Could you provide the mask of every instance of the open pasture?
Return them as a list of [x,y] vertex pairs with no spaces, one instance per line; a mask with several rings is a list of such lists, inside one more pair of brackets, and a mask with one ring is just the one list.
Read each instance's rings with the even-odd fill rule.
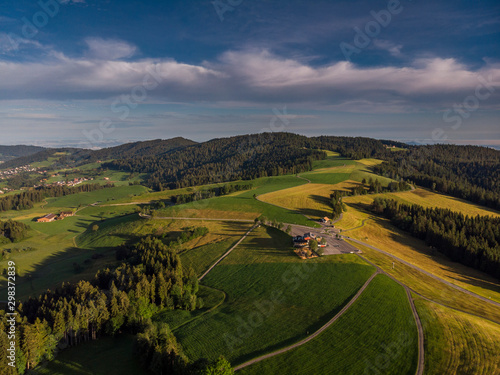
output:
[[384,275],[377,275],[355,303],[329,328],[311,341],[297,348],[242,369],[238,372],[245,375],[276,374],[354,375],[365,374],[406,375],[415,375],[417,360],[417,330],[405,291],[402,287]]
[[224,291],[227,297],[224,303],[217,309],[175,330],[176,336],[182,344],[188,356],[194,360],[201,357],[216,358],[222,354],[234,363],[238,363],[257,355],[299,340],[331,318],[356,292],[375,270],[353,255],[341,255],[337,257],[326,257],[304,262],[294,255],[291,249],[289,236],[275,229],[260,227],[253,232],[235,250],[210,272],[202,282],[205,285]]
[[478,374],[483,375],[496,374],[500,373],[500,325],[429,302],[421,299],[416,299],[415,304],[423,325],[426,345],[425,350],[426,361],[425,368],[425,373],[431,375]]

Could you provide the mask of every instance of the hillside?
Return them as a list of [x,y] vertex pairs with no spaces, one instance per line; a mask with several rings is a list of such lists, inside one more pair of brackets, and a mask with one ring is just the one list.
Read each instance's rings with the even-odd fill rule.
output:
[[0,162],[3,162],[17,158],[34,154],[44,150],[44,147],[34,146],[20,145],[8,146],[4,146],[0,145]]
[[41,151],[13,159],[3,164],[1,169],[8,168],[12,168],[34,163],[47,162],[49,159],[54,167],[73,167],[102,160],[106,160],[124,158],[138,158],[150,155],[161,155],[173,150],[196,144],[196,142],[180,137],[164,140],[159,139],[154,140],[129,143],[118,146],[95,150],[71,148],[60,148],[42,149]]

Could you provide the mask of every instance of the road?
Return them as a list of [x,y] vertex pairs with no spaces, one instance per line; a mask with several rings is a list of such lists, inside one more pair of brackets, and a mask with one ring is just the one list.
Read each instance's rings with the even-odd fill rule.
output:
[[441,278],[410,263],[392,254],[373,246],[356,239],[349,237],[348,236],[348,240],[359,244],[381,253],[390,257],[418,271],[455,289],[465,293],[471,296],[494,305],[500,307],[500,303],[497,302],[483,296],[477,294],[454,284]]
[[359,297],[371,282],[375,276],[381,273],[377,270],[365,283],[351,300],[346,304],[342,310],[338,313],[324,325],[315,332],[304,339],[296,343],[284,348],[280,349],[276,351],[253,359],[235,367],[234,370],[237,371],[243,368],[272,357],[286,352],[303,345],[315,338],[328,328],[354,304]]

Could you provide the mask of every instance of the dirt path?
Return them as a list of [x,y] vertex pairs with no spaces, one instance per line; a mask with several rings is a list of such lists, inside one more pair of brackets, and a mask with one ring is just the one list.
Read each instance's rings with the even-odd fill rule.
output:
[[424,371],[425,363],[425,353],[424,342],[425,342],[423,329],[420,318],[416,309],[413,298],[411,294],[414,291],[408,287],[408,286],[401,282],[391,275],[384,271],[379,267],[361,255],[357,254],[361,259],[375,267],[376,267],[378,273],[386,275],[399,284],[405,289],[412,313],[416,324],[418,335],[418,356],[417,369],[415,373],[417,375],[422,375]]
[[500,303],[497,302],[483,296],[477,294],[445,280],[406,261],[378,248],[363,242],[354,238],[348,237],[348,240],[359,244],[381,253],[390,257],[406,265],[423,273],[428,276],[445,284],[455,289],[477,298],[481,300],[492,304],[496,306],[500,307]]
[[248,236],[257,226],[256,224],[249,229],[244,236],[234,245],[224,254],[204,273],[200,276],[198,280],[201,281],[211,270],[227,256]]
[[286,352],[303,345],[315,338],[328,328],[346,312],[351,306],[355,302],[371,282],[380,272],[377,270],[365,283],[359,290],[356,294],[344,307],[341,311],[340,311],[331,319],[324,325],[315,332],[306,338],[296,343],[289,346],[268,354],[255,358],[240,365],[234,368],[235,372],[243,368],[272,357]]

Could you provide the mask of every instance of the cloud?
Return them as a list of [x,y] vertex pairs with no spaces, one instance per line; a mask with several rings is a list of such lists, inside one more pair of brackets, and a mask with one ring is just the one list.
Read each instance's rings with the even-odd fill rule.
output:
[[[362,67],[343,61],[316,67],[299,60],[283,58],[265,50],[229,51],[213,61],[206,61],[200,64],[187,64],[170,59],[144,59],[133,61],[116,60],[136,51],[128,43],[97,39],[87,40],[89,47],[94,53],[82,58],[70,58],[60,53],[53,53],[51,58],[40,62],[0,62],[0,100],[13,99],[102,99],[131,94],[134,88],[147,86],[147,100],[157,102],[208,103],[221,104],[270,106],[276,104],[307,103],[310,108],[323,108],[331,110],[380,113],[411,112],[432,108],[443,109],[462,102],[468,95],[474,95],[480,78],[490,80],[495,87],[500,86],[500,66],[489,63],[475,72],[453,59],[432,58],[415,60],[407,66]],[[481,101],[482,108],[499,108],[500,89],[496,89],[489,100]],[[111,47],[105,52],[106,44]]]
[[37,41],[20,37],[14,34],[0,33],[0,54],[10,54],[15,51],[25,48],[30,47],[38,49],[45,49],[45,47]]
[[403,47],[403,45],[397,45],[392,42],[386,40],[376,39],[375,38],[374,43],[375,48],[376,48],[388,51],[392,56],[397,57],[401,57],[402,55],[401,50]]
[[137,51],[137,47],[126,42],[117,40],[96,38],[88,38],[84,40],[88,47],[88,53],[91,58],[106,60],[115,60],[119,59],[132,57]]

